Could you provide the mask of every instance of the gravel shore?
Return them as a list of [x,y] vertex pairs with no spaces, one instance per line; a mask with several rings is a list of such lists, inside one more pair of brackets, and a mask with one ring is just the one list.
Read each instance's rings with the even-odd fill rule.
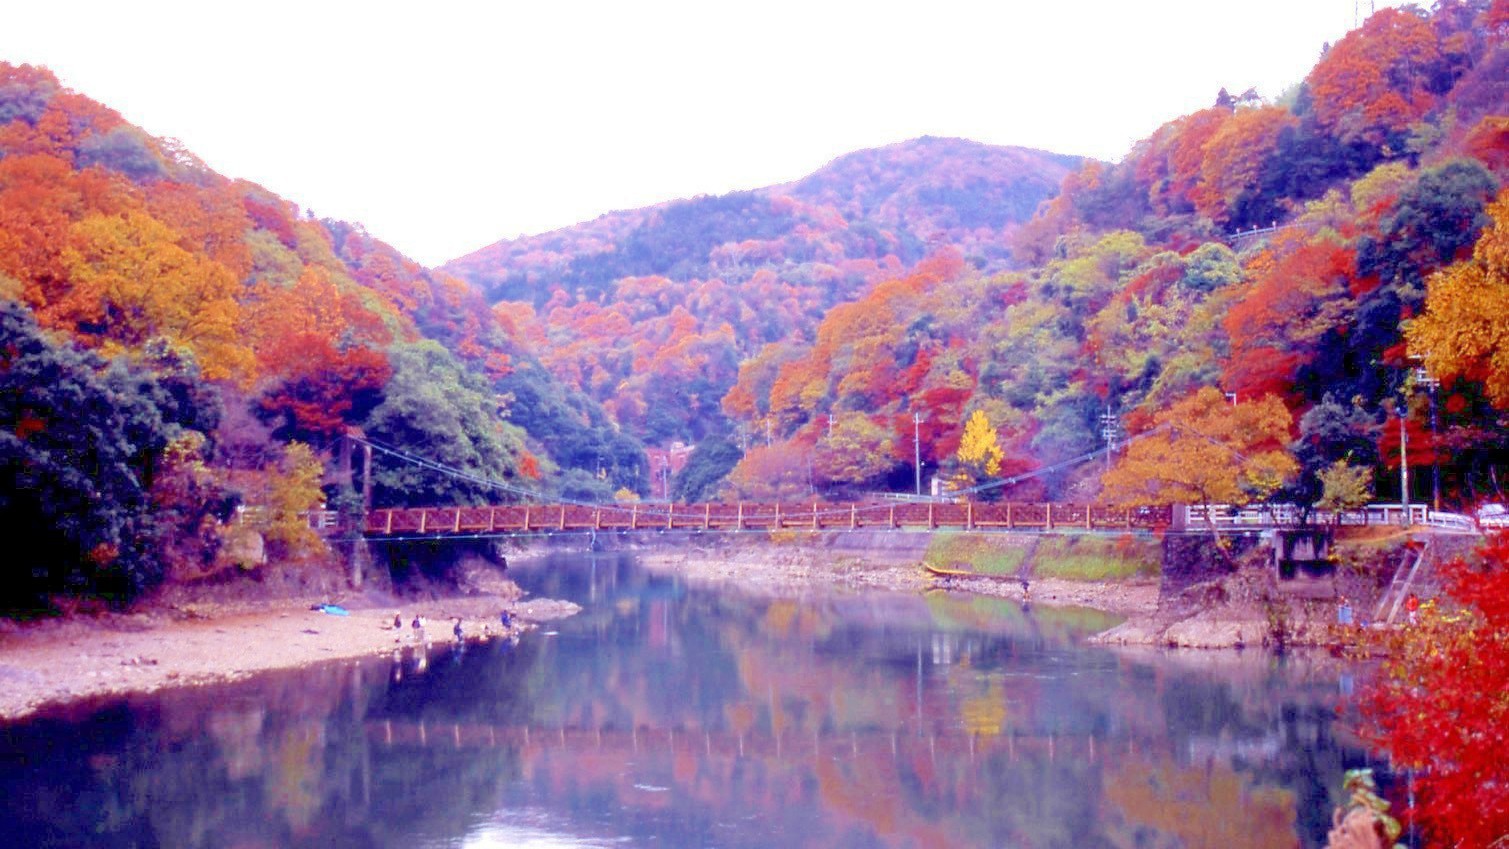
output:
[[[508,638],[543,621],[569,616],[580,609],[572,603],[548,600],[522,600],[493,595],[374,605],[369,601],[341,616],[310,608],[324,600],[292,600],[234,605],[188,604],[141,613],[74,618],[26,626],[10,626],[0,633],[0,721],[13,720],[72,701],[181,686],[232,681],[258,673],[392,653],[396,649],[445,646],[456,641],[453,629],[456,618],[462,619],[462,640]],[[514,619],[507,633],[502,630],[500,612],[506,608]],[[411,625],[415,615],[426,619],[422,637]],[[402,612],[403,627],[394,629],[394,614]]]

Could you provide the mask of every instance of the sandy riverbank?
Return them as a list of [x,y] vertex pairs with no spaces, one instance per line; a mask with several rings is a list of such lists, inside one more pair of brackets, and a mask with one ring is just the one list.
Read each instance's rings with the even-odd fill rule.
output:
[[[516,635],[540,622],[568,616],[580,609],[572,603],[548,600],[522,600],[516,594],[471,596],[415,602],[353,602],[348,616],[333,615],[310,608],[325,599],[287,600],[233,605],[195,604],[151,608],[146,612],[78,618],[0,630],[0,721],[21,718],[51,706],[89,698],[153,691],[169,687],[233,681],[258,673],[393,653],[396,648],[412,651],[427,643],[433,650],[457,641],[452,629],[456,618],[462,618],[463,639],[504,638],[499,613],[506,608],[515,617],[509,634]],[[416,614],[426,618],[423,644],[411,624]],[[403,628],[393,628],[395,611],[403,612]]]

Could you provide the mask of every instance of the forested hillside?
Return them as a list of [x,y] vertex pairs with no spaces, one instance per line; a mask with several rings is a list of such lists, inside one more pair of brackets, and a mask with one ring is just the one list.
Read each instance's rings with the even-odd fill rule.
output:
[[960,246],[975,269],[994,270],[1009,266],[1011,234],[1081,161],[1077,158],[951,139],[924,139],[850,154],[796,183],[615,213],[562,231],[495,244],[446,265],[443,269],[473,283],[539,345],[545,363],[557,376],[603,403],[623,427],[653,443],[701,438],[730,431],[718,403],[736,380],[738,365],[766,344],[810,337],[827,310],[854,299],[872,284],[899,274],[941,245]]
[[378,455],[372,486],[377,503],[437,503],[518,497],[493,485],[594,499],[643,486],[646,462],[639,443],[620,435],[597,404],[548,376],[528,345],[502,325],[474,290],[449,275],[426,271],[355,226],[308,218],[292,203],[251,184],[222,178],[172,141],[152,138],[107,108],[65,88],[45,69],[0,64],[0,378],[0,469],[0,530],[37,550],[21,568],[4,570],[1,604],[24,604],[65,589],[125,598],[167,576],[196,579],[319,553],[323,548],[298,512],[349,496],[349,477],[338,474],[340,438],[357,433],[388,449],[413,452],[468,474],[465,480]]
[[[256,185],[219,176],[175,142],[153,138],[37,67],[0,65],[0,447],[6,479],[0,498],[0,528],[38,543],[30,568],[6,571],[6,598],[23,602],[70,590],[125,597],[166,577],[199,580],[320,552],[299,512],[323,502],[348,510],[355,496],[342,437],[358,436],[377,446],[372,489],[378,505],[499,500],[526,494],[600,500],[648,492],[640,442],[697,441],[678,497],[850,496],[874,488],[911,489],[921,472],[978,497],[1073,497],[1144,501],[1286,498],[1308,504],[1399,497],[1400,441],[1416,474],[1412,498],[1464,504],[1500,493],[1504,453],[1506,232],[1509,228],[1509,0],[1441,0],[1431,10],[1386,9],[1322,52],[1307,78],[1277,98],[1214,92],[1210,107],[1170,120],[1113,164],[931,137],[850,155],[795,183],[617,213],[563,231],[494,245],[437,270],[425,270],[354,225],[316,219]],[[1135,438],[1103,481],[1104,463],[1084,464],[1107,436]],[[459,478],[398,459],[406,451],[463,474]]]
[[[1502,187],[1509,170],[1509,4],[1445,0],[1428,13],[1412,8],[1383,10],[1323,53],[1305,80],[1275,101],[1213,92],[1211,107],[1169,121],[1114,165],[1087,162],[1013,239],[1014,256],[1029,268],[991,274],[950,246],[826,313],[814,336],[777,339],[741,364],[738,382],[721,402],[726,415],[758,437],[728,479],[726,492],[750,498],[911,485],[915,450],[926,471],[983,497],[1115,497],[1133,501],[1241,500],[1279,495],[1308,504],[1353,485],[1352,498],[1399,499],[1400,420],[1415,476],[1413,499],[1469,503],[1501,492],[1504,299],[1490,294],[1506,280],[1499,245],[1507,213]],[[1103,445],[1108,423],[1119,438],[1175,429],[1189,437],[1150,462],[1156,439],[1130,451],[1145,485],[1100,491],[1101,464],[1075,464]],[[1192,483],[1212,441],[1227,445],[1226,467],[1279,450],[1294,461],[1233,472],[1226,484]],[[1209,410],[1196,396],[1203,387],[1241,405],[1281,403],[1261,417]],[[1196,431],[1170,410],[1206,423]]]

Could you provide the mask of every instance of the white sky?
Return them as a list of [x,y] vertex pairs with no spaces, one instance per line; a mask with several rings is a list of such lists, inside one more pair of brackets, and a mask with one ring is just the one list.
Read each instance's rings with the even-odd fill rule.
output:
[[1335,41],[1354,24],[1354,0],[1084,0],[880,2],[661,0],[485,2],[206,2],[202,0],[49,1],[11,4],[0,21],[0,60],[47,65],[70,88],[103,102],[154,135],[178,138],[217,171],[253,181],[323,216],[355,221],[423,264],[439,264],[502,238],[551,230],[618,209],[792,181],[851,151],[931,134],[1116,159],[1164,121],[1212,103],[1219,87],[1275,97],[1307,73],[1325,41]]

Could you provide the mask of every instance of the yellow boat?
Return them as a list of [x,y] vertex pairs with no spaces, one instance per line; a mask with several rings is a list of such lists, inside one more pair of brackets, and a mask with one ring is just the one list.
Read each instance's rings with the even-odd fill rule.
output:
[[947,578],[956,577],[972,578],[977,577],[994,577],[981,574],[968,569],[961,569],[956,567],[966,564],[956,564],[951,568],[938,566],[923,560],[922,566],[925,571],[934,576]]
[[948,567],[937,566],[927,561],[922,561],[922,568],[930,575],[942,578],[982,578],[1000,581],[1023,581],[1016,574],[999,575],[976,572],[969,568],[967,563],[957,562]]

